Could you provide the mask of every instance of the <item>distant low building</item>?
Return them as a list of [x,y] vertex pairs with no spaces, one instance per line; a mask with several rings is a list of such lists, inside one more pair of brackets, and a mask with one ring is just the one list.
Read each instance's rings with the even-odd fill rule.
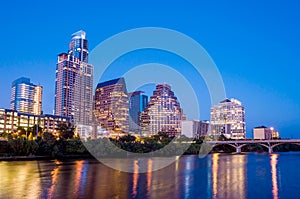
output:
[[184,135],[189,138],[197,138],[202,137],[207,135],[208,131],[210,125],[208,121],[204,121],[190,120],[183,120],[181,124],[181,134]]
[[280,135],[278,131],[273,127],[270,127],[270,128],[272,132],[272,139],[280,139]]
[[17,132],[18,127],[22,127],[26,131],[30,128],[37,124],[42,128],[44,132],[48,132],[54,134],[59,130],[59,124],[63,123],[67,123],[71,121],[68,119],[70,118],[53,115],[47,114],[41,115],[37,115],[19,112],[15,110],[7,109],[0,109],[0,134],[4,133],[8,133]]
[[266,126],[258,126],[260,127],[255,127],[253,130],[253,139],[257,139],[268,140],[272,139],[272,132],[271,128],[267,128]]

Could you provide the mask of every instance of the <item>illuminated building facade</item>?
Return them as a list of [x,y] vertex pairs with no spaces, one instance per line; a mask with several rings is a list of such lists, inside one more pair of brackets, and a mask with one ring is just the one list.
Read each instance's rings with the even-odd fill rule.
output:
[[223,134],[224,135],[228,138],[237,139],[245,139],[246,132],[245,115],[245,110],[241,102],[235,99],[226,99],[215,106],[210,110],[211,122],[211,131],[212,135],[219,135]]
[[256,139],[265,139],[267,140],[272,139],[272,131],[271,129],[264,126],[258,126],[260,127],[255,127],[253,130],[253,138]]
[[21,77],[13,82],[12,84],[11,91],[11,95],[10,108],[12,109],[20,112],[32,114],[39,115],[42,113],[42,86],[36,85],[32,83],[31,83],[29,78]]
[[280,139],[280,134],[274,127],[270,127],[270,128],[272,132],[272,139]]
[[29,127],[30,128],[37,124],[38,125],[42,128],[44,132],[55,133],[59,130],[59,124],[62,123],[68,123],[69,119],[65,117],[63,117],[52,115],[47,114],[41,115],[37,115],[19,112],[15,110],[7,109],[0,109],[0,134],[4,133],[4,132],[8,133],[17,132],[18,127],[22,127],[23,128],[27,131]]
[[95,93],[94,102],[95,112],[94,110],[95,116],[102,128],[110,132],[112,136],[122,133],[128,133],[129,127],[129,102],[128,95],[124,78],[119,78],[103,82],[98,84]]
[[143,134],[147,135],[151,135],[156,134],[160,132],[166,132],[170,135],[176,135],[180,134],[181,130],[181,124],[183,112],[177,99],[172,90],[170,85],[166,84],[158,84],[155,91],[153,92],[153,96],[151,96],[147,106],[141,115],[141,123]]
[[260,139],[267,140],[274,139],[278,139],[280,138],[279,133],[278,131],[277,131],[272,127],[269,128],[265,126],[258,126],[260,127],[255,127],[253,130],[253,139]]
[[69,44],[69,49],[68,53],[62,53],[58,55],[58,60],[56,68],[55,102],[55,115],[60,116],[67,117],[71,118],[72,122],[82,126],[91,124],[92,119],[93,97],[93,66],[88,63],[88,43],[86,39],[86,33],[83,31],[79,31],[73,34],[72,33],[72,38]]
[[129,93],[129,117],[129,132],[135,133],[139,133],[141,131],[140,122],[140,115],[147,106],[148,102],[148,96],[144,95],[142,91],[134,91],[136,92]]

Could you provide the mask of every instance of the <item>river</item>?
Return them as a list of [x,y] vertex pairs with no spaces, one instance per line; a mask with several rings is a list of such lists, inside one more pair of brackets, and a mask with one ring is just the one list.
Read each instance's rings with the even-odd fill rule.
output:
[[[271,198],[275,199],[282,198],[299,198],[300,194],[300,185],[299,181],[300,177],[300,153],[296,152],[286,152],[288,153],[261,154],[252,153],[240,154],[222,154],[216,153],[208,155],[205,159],[197,156],[183,156],[167,167],[157,171],[144,173],[138,173],[139,168],[137,164],[133,164],[135,173],[127,173],[112,169],[95,160],[72,160],[60,161],[56,160],[50,161],[0,161],[0,199],[12,198],[23,199],[28,198],[32,199],[37,198],[96,198],[102,199],[111,198],[120,199],[139,198],[144,199],[148,198],[155,199],[197,198],[230,199],[256,198],[254,199]],[[147,164],[147,168],[151,170],[155,158],[146,159]],[[137,163],[139,160],[131,160]]]

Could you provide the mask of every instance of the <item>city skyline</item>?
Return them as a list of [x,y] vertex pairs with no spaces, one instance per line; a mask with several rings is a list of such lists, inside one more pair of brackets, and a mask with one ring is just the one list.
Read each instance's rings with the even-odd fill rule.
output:
[[[125,9],[116,8],[110,3],[99,3],[87,4],[91,12],[76,21],[61,27],[59,22],[64,21],[62,16],[50,16],[49,12],[59,9],[51,4],[47,5],[51,11],[42,10],[42,4],[38,3],[32,7],[38,13],[21,16],[27,23],[22,24],[20,15],[13,16],[5,11],[1,13],[6,16],[7,20],[3,22],[4,31],[0,33],[5,48],[1,49],[0,70],[1,74],[0,87],[3,93],[0,102],[0,107],[9,107],[10,96],[10,85],[13,80],[19,77],[24,76],[31,78],[34,82],[43,85],[44,102],[43,109],[45,113],[52,113],[54,101],[53,97],[54,93],[55,65],[57,53],[65,49],[70,33],[83,29],[88,32],[91,49],[108,37],[114,34],[127,29],[146,26],[158,26],[171,28],[189,35],[203,45],[216,63],[224,80],[228,98],[234,97],[242,101],[245,106],[248,138],[253,127],[261,125],[274,126],[282,133],[283,137],[299,137],[299,112],[299,97],[297,77],[299,61],[296,56],[299,52],[299,28],[297,19],[299,15],[296,2],[286,2],[272,1],[272,3],[268,2],[245,3],[235,2],[231,5],[221,2],[216,5],[209,2],[174,3],[173,9],[168,10],[168,2],[151,5],[147,9],[138,3],[132,8],[128,7],[125,3],[119,2]],[[171,65],[176,65],[177,59],[165,54],[157,56],[156,52],[138,53],[122,58],[114,65],[125,66],[158,59]],[[109,25],[104,20],[92,21],[107,15],[112,9],[127,17],[120,19],[109,17]],[[204,95],[201,119],[209,119],[209,100]],[[161,19],[152,15],[148,18],[144,12],[149,14],[153,9],[160,14],[167,13],[168,17]],[[23,2],[17,5],[6,2],[6,6],[22,13]],[[214,7],[216,12],[214,16],[205,11],[206,7]],[[190,9],[189,14],[182,16],[178,13],[183,9]],[[96,9],[102,6],[107,8],[101,14],[97,14]],[[23,31],[21,35],[18,29],[32,27],[31,31]],[[137,14],[129,13],[139,7]],[[185,63],[180,61],[177,67],[182,67]],[[167,22],[171,18],[176,18],[176,23],[172,20]],[[46,41],[48,48],[42,48]],[[48,23],[37,23],[44,20]],[[140,19],[135,19],[138,13]],[[55,28],[60,27],[60,32]],[[268,11],[267,17],[264,11]],[[26,51],[22,50],[26,45]],[[66,16],[71,13],[65,13]]]

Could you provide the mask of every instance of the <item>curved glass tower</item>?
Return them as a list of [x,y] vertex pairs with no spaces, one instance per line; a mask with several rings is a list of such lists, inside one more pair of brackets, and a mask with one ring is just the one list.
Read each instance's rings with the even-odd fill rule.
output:
[[68,54],[77,58],[81,61],[87,63],[88,61],[88,42],[86,39],[86,32],[85,32],[81,30],[80,31],[73,33],[71,37],[72,37],[70,43],[69,42],[69,47]]

